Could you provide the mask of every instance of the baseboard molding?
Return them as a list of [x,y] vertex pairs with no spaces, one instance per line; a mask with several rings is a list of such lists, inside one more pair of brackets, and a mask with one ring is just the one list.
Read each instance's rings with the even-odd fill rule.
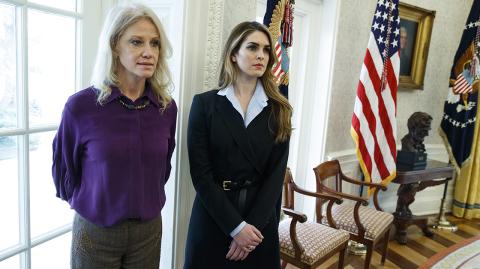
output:
[[[415,202],[411,204],[410,208],[415,215],[424,215],[435,214],[439,212],[440,203],[443,193],[444,185],[434,186],[417,193]],[[354,149],[346,150],[328,153],[326,155],[327,160],[337,159],[341,164],[342,170],[345,174],[354,178],[360,178],[361,173],[356,154]],[[379,203],[386,212],[394,212],[396,208],[398,184],[392,183],[388,185],[388,190],[385,192],[381,192],[379,198]],[[448,155],[443,144],[427,144],[426,147],[428,158],[446,162],[448,161]],[[452,180],[447,188],[446,204],[447,212],[451,212],[451,208],[453,193],[454,183]],[[345,192],[357,195],[360,193],[359,188],[349,184],[342,185],[344,193]]]

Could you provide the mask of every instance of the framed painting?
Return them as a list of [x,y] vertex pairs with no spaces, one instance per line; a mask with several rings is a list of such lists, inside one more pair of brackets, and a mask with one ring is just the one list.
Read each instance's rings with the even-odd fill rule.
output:
[[433,23],[435,15],[435,11],[431,11],[418,7],[400,2],[399,6],[400,24],[399,30],[400,38],[400,71],[399,88],[414,89],[423,89],[424,78]]

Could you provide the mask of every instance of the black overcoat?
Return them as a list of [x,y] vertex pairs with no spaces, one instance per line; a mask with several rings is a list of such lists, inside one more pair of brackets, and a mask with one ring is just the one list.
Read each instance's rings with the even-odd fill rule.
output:
[[[218,89],[194,96],[191,108],[188,129],[188,148],[192,181],[197,193],[193,205],[187,240],[184,269],[225,268],[274,269],[280,267],[278,228],[282,185],[288,157],[288,142],[274,143],[274,135],[276,126],[270,102],[262,111],[246,128],[242,118],[225,96],[218,95]],[[225,258],[232,240],[230,234],[243,220],[259,229],[264,237],[263,241],[244,261],[232,262]],[[254,178],[258,183],[248,188],[245,208],[244,212],[240,212],[238,206],[239,191],[230,191],[222,189],[222,181],[227,180],[240,182]]]

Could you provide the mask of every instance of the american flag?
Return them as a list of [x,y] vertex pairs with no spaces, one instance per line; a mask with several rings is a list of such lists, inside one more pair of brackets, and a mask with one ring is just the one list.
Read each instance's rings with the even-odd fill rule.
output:
[[357,155],[366,181],[370,182],[386,184],[395,178],[396,174],[396,98],[398,83],[400,63],[399,50],[399,23],[398,6],[399,0],[378,0],[371,28],[369,41],[360,75],[352,120],[351,134],[356,144]]
[[462,72],[457,78],[457,79],[454,83],[454,85],[453,90],[455,94],[462,94],[472,92],[473,89],[471,85],[471,80],[469,83]]
[[[453,85],[453,92],[456,94],[465,94],[472,93],[473,89],[472,85],[474,80],[478,75],[476,74],[480,72],[476,69],[478,69],[479,61],[476,53],[472,53],[471,59],[469,64],[470,68],[463,70],[457,77]],[[480,19],[478,22],[472,23],[467,24],[465,30],[469,30],[469,28],[477,27],[475,35],[475,39],[480,39],[480,27],[478,27],[480,23]],[[474,43],[477,44],[477,49],[473,50],[476,52],[478,50],[478,45],[480,40],[475,40]],[[473,31],[471,31],[473,35]]]
[[284,70],[288,70],[288,57],[285,58],[287,63],[286,68],[282,68],[283,60],[282,54],[286,53],[286,48],[282,48],[282,43],[278,41],[282,38],[279,37],[279,40],[276,41],[275,46],[275,53],[277,57],[278,61],[277,64],[272,67],[272,71],[276,79],[277,84],[280,84],[282,78],[285,73]]

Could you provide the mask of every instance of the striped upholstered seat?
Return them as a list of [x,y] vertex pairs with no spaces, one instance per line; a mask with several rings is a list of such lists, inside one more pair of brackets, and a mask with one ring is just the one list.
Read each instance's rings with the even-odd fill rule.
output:
[[[365,228],[365,237],[369,239],[374,240],[388,227],[392,224],[393,220],[393,216],[392,214],[377,210],[373,208],[362,206],[359,210],[360,221]],[[346,205],[348,204],[341,204],[343,205],[334,206],[332,213],[333,218],[336,222],[337,228],[348,231],[349,232],[358,235],[358,229],[355,223],[353,211],[354,211],[354,204]],[[326,218],[322,218],[322,223],[328,226],[328,222]]]
[[[310,222],[306,222],[304,223],[297,223],[296,227],[297,237],[302,246],[305,250],[301,257],[302,262],[311,265],[340,246],[348,241],[349,237],[349,233],[345,231],[332,228],[321,224]],[[295,256],[295,251],[290,236],[290,227],[291,219],[285,219],[280,223],[279,228],[280,249],[281,253],[291,256],[293,259]]]

